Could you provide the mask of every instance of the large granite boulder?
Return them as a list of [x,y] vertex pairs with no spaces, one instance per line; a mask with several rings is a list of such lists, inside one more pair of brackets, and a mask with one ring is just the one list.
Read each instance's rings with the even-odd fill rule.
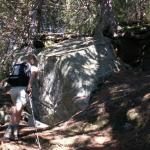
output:
[[40,71],[39,76],[34,85],[33,92],[34,111],[37,118],[41,121],[50,125],[53,125],[61,121],[68,119],[72,115],[78,111],[88,106],[91,94],[99,83],[103,82],[104,76],[108,75],[118,69],[118,65],[114,55],[110,40],[109,39],[105,39],[101,41],[94,41],[93,38],[80,38],[76,39],[72,39],[58,44],[50,48],[39,53],[39,65]]

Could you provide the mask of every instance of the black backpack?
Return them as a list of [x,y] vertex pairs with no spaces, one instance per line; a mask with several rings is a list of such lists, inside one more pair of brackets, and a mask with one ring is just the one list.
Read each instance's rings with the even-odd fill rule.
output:
[[14,64],[11,70],[11,72],[8,78],[7,82],[12,86],[27,86],[30,78],[31,72],[31,68],[30,64],[29,64],[25,62],[18,64]]

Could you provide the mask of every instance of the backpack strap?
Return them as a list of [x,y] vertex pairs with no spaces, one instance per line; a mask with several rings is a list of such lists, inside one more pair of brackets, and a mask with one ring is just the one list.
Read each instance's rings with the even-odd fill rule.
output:
[[31,65],[29,63],[25,62],[24,62],[27,67],[25,71],[27,74],[27,72],[31,72]]

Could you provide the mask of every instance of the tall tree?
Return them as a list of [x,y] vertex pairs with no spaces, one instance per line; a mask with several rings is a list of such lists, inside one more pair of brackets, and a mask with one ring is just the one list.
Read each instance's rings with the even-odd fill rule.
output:
[[97,13],[98,14],[97,17],[97,22],[95,30],[95,38],[101,38],[104,36],[102,35],[111,36],[113,35],[115,30],[116,30],[117,22],[116,24],[115,14],[113,9],[113,5],[112,0],[97,0],[97,4],[98,8]]

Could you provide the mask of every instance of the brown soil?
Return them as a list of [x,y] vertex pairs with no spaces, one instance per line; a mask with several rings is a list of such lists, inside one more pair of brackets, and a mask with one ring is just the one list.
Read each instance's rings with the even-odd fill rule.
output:
[[[93,95],[90,106],[74,115],[67,122],[63,122],[51,129],[41,129],[37,132],[40,139],[40,143],[43,150],[149,150],[150,148],[150,117],[150,72],[138,73],[126,71],[115,74],[110,77],[106,78],[104,85],[99,87]],[[2,141],[1,142],[0,150],[37,150],[38,146],[35,140],[36,138],[35,129],[24,126],[22,126],[21,131],[21,140],[17,142],[12,142],[6,143]],[[0,136],[2,136],[7,125],[2,125],[0,131]]]

